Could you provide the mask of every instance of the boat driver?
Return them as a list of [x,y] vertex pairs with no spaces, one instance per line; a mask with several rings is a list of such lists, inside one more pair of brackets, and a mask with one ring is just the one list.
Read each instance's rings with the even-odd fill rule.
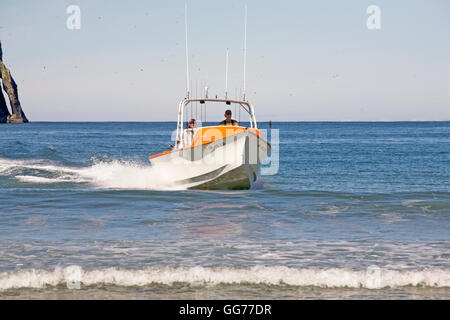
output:
[[226,119],[218,124],[221,126],[238,126],[238,122],[235,120],[231,118],[232,114],[231,110],[226,110],[224,115]]

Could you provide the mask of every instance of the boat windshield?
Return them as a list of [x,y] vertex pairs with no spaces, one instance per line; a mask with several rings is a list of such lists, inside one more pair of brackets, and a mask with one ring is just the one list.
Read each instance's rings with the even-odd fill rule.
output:
[[[196,128],[204,127],[208,120],[217,126],[221,121],[225,119],[225,111],[232,111],[232,120],[235,120],[234,125],[239,125],[242,117],[249,125],[248,127],[257,129],[257,125],[253,106],[247,101],[242,100],[222,99],[200,98],[194,99],[185,99],[180,102],[178,111],[177,130],[177,147],[189,146],[195,133],[195,130],[183,129],[189,127],[189,120],[195,119],[196,124]],[[185,122],[186,126],[183,125]]]
[[[197,128],[207,126],[207,121],[217,127],[221,121],[225,120],[225,113],[231,111],[232,115],[231,120],[236,120],[232,122],[232,126],[239,126],[242,118],[246,124],[246,127],[257,129],[257,125],[255,117],[255,113],[252,105],[247,101],[240,100],[222,99],[198,98],[200,99],[185,99],[180,102],[178,109],[177,134],[177,147],[188,146],[192,143],[192,139],[195,134]],[[195,120],[195,129],[189,129],[189,121],[193,119]],[[183,125],[185,122],[186,126]]]

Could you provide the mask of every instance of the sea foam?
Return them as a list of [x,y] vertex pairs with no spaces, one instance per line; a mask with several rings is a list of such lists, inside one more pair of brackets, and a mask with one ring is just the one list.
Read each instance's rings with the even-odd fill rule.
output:
[[59,165],[45,160],[20,160],[0,159],[0,175],[11,177],[22,183],[39,184],[71,183],[80,184],[93,188],[106,189],[175,190],[185,189],[179,185],[174,184],[175,178],[175,174],[171,168],[155,168],[150,165],[131,161],[122,161],[116,160],[102,161],[96,160],[92,165],[83,167],[71,167]]
[[235,284],[239,285],[254,284],[300,286],[311,286],[329,288],[363,288],[372,289],[391,288],[407,286],[428,287],[450,287],[450,270],[435,269],[415,270],[393,270],[370,267],[366,270],[359,271],[341,268],[319,269],[299,269],[280,266],[269,267],[263,266],[257,266],[250,268],[236,268],[178,267],[150,267],[136,270],[112,268],[88,270],[84,270],[79,266],[70,266],[63,268],[58,267],[52,271],[31,269],[0,273],[0,290],[6,290],[16,288],[44,288],[48,286],[81,284],[79,286],[87,286],[100,284],[122,286],[144,286],[154,284],[172,285],[176,283],[185,283],[193,285],[204,285]]

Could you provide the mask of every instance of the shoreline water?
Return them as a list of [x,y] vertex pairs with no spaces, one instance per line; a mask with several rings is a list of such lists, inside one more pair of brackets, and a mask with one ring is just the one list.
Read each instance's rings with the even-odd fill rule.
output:
[[[277,175],[263,176],[264,185],[261,189],[234,192],[179,190],[163,190],[161,173],[153,171],[146,157],[169,143],[173,123],[31,123],[20,126],[4,126],[0,158],[0,299],[327,299],[448,299],[450,295],[450,218],[450,122],[406,123],[272,123],[280,132],[280,166]],[[67,289],[67,270],[81,274],[80,290]],[[163,270],[169,270],[164,281],[160,276]]]

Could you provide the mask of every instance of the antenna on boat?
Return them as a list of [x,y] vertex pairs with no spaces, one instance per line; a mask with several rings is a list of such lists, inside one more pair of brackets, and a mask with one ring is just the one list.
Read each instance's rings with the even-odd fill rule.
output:
[[246,89],[246,51],[247,33],[247,5],[245,5],[245,11],[244,30],[244,51],[243,76],[243,99],[245,102],[246,98],[246,93],[245,95]]
[[226,54],[226,66],[225,83],[225,99],[227,99],[228,87],[228,72],[229,56],[229,50],[227,47]]
[[188,40],[187,21],[187,1],[185,4],[185,36],[186,56],[186,92],[187,90],[186,96],[188,100],[190,96],[190,82],[189,71],[188,44]]

